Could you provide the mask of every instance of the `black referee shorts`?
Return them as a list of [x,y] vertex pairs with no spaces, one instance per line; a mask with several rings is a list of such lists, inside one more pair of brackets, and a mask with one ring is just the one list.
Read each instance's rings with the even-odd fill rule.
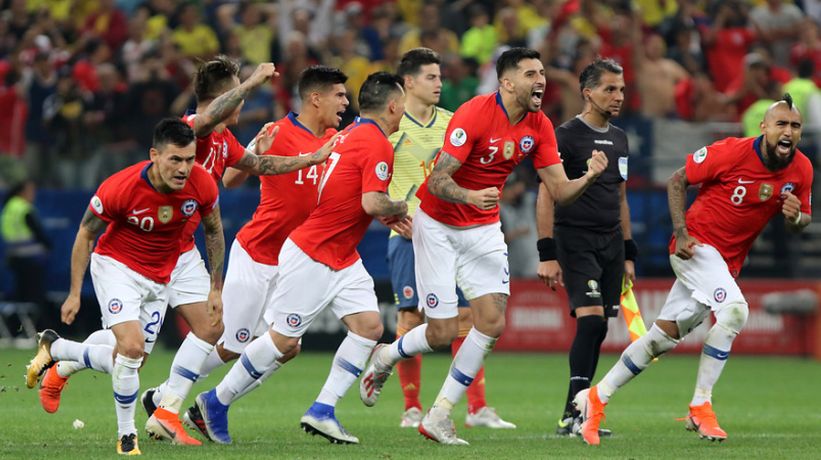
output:
[[624,272],[624,244],[621,229],[608,233],[602,233],[576,228],[556,226],[554,233],[558,261],[563,272],[563,278],[570,302],[571,316],[575,316],[575,309],[579,307],[592,306],[603,306],[606,318],[618,316],[622,283]]

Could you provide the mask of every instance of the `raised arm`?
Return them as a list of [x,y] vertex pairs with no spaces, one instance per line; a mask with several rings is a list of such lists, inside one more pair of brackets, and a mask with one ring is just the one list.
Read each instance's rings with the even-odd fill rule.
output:
[[606,169],[608,162],[606,155],[602,151],[594,150],[588,163],[588,170],[584,175],[576,179],[569,180],[562,165],[556,164],[538,169],[537,172],[543,183],[547,188],[553,200],[560,205],[565,206],[574,202],[602,173]]
[[383,192],[371,191],[362,194],[361,203],[363,210],[369,215],[376,217],[394,217],[401,218],[405,216],[408,210],[407,203],[404,201],[391,200],[388,194]]
[[211,287],[208,299],[208,310],[211,321],[211,325],[215,326],[221,321],[222,315],[222,302],[223,270],[225,251],[225,243],[219,207],[217,206],[212,212],[202,219],[205,236],[205,243],[210,272],[211,282]]
[[71,325],[80,309],[82,284],[97,237],[105,228],[108,224],[87,209],[83,217],[75,239],[71,255],[70,290],[67,298],[61,308],[61,321]]
[[470,204],[484,210],[489,210],[496,206],[500,198],[499,189],[491,187],[480,190],[471,190],[461,187],[453,180],[452,175],[461,167],[462,163],[442,149],[428,180],[428,190],[434,195],[446,201],[461,204]]
[[[266,148],[264,143],[259,141],[259,136],[264,134],[261,132],[257,138],[258,142],[254,142],[254,152],[247,150],[241,159],[235,164],[232,167],[253,175],[275,175],[287,173],[315,165],[322,164],[326,161],[332,151],[339,134],[335,135],[314,153],[308,155],[292,156],[262,155],[271,146],[268,143]],[[264,127],[262,131],[267,131]]]

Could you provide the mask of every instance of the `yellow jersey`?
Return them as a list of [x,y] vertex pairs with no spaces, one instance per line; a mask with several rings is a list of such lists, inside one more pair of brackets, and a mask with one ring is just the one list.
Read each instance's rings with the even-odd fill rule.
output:
[[[430,173],[433,167],[434,159],[442,147],[446,130],[454,113],[439,107],[434,107],[434,114],[429,122],[423,125],[406,112],[400,122],[399,129],[388,138],[394,147],[394,161],[393,174],[389,189],[390,196],[394,199],[403,199],[408,205],[408,214],[413,216],[418,208],[420,201],[416,196],[416,192]],[[391,231],[391,237],[397,234]]]

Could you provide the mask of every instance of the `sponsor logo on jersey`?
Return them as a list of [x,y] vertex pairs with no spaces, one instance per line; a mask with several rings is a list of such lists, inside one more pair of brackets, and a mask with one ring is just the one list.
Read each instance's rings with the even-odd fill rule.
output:
[[772,197],[773,193],[773,186],[770,184],[765,183],[760,186],[759,193],[759,197],[760,201],[765,201]]
[[592,279],[587,282],[588,287],[590,290],[586,292],[586,296],[593,298],[600,298],[601,294],[599,290],[598,282]]
[[510,160],[512,158],[515,151],[515,145],[513,141],[506,141],[504,144],[503,152],[503,156],[506,160]]
[[403,295],[405,299],[411,299],[414,294],[414,290],[412,286],[406,285],[403,289]]
[[437,307],[439,303],[439,299],[438,298],[435,294],[431,293],[426,296],[426,304],[429,308],[433,308]]
[[296,328],[300,326],[302,322],[302,317],[298,314],[293,313],[288,315],[287,314],[286,320],[287,324],[292,328]]
[[239,330],[238,330],[235,335],[236,339],[241,343],[245,343],[246,342],[250,339],[251,335],[248,329],[247,328],[243,328]]
[[596,139],[595,141],[594,139],[594,144],[605,145],[614,145],[614,143],[612,141],[608,140],[604,140]]
[[791,182],[787,182],[787,183],[783,185],[781,189],[780,194],[784,194],[788,192],[792,193],[793,192],[795,188],[795,184]]
[[706,147],[703,147],[697,151],[693,154],[693,161],[697,164],[699,164],[705,161],[708,152]]
[[525,154],[530,153],[534,146],[535,142],[532,136],[527,135],[522,138],[519,143],[520,150]]
[[622,178],[625,182],[628,178],[628,157],[624,156],[626,157],[619,157],[618,160],[618,165],[619,173]]
[[108,310],[113,314],[117,314],[121,312],[123,307],[123,303],[118,299],[116,298],[112,298],[108,303]]
[[95,212],[99,213],[97,214],[102,214],[104,210],[102,201],[101,201],[99,197],[95,195],[91,199],[90,203]]
[[172,206],[162,206],[158,208],[158,220],[162,223],[166,223],[170,222],[173,216],[173,210]]
[[460,147],[460,146],[464,145],[467,140],[467,135],[464,129],[460,128],[455,128],[451,133],[449,140],[452,145],[456,147]]
[[726,298],[727,294],[725,289],[720,287],[715,289],[714,294],[714,300],[719,303],[722,303]]
[[375,168],[376,175],[380,180],[385,181],[389,178],[390,174],[389,171],[389,167],[387,163],[383,161],[378,163]]
[[196,201],[192,199],[188,199],[181,206],[181,211],[185,216],[189,217],[193,215],[197,209],[198,205]]

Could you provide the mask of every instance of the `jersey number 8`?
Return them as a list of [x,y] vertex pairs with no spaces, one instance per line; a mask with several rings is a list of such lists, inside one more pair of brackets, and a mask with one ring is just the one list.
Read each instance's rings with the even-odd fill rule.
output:
[[737,206],[741,204],[743,200],[747,193],[746,187],[742,186],[737,186],[734,190],[732,195],[730,199],[733,204]]

